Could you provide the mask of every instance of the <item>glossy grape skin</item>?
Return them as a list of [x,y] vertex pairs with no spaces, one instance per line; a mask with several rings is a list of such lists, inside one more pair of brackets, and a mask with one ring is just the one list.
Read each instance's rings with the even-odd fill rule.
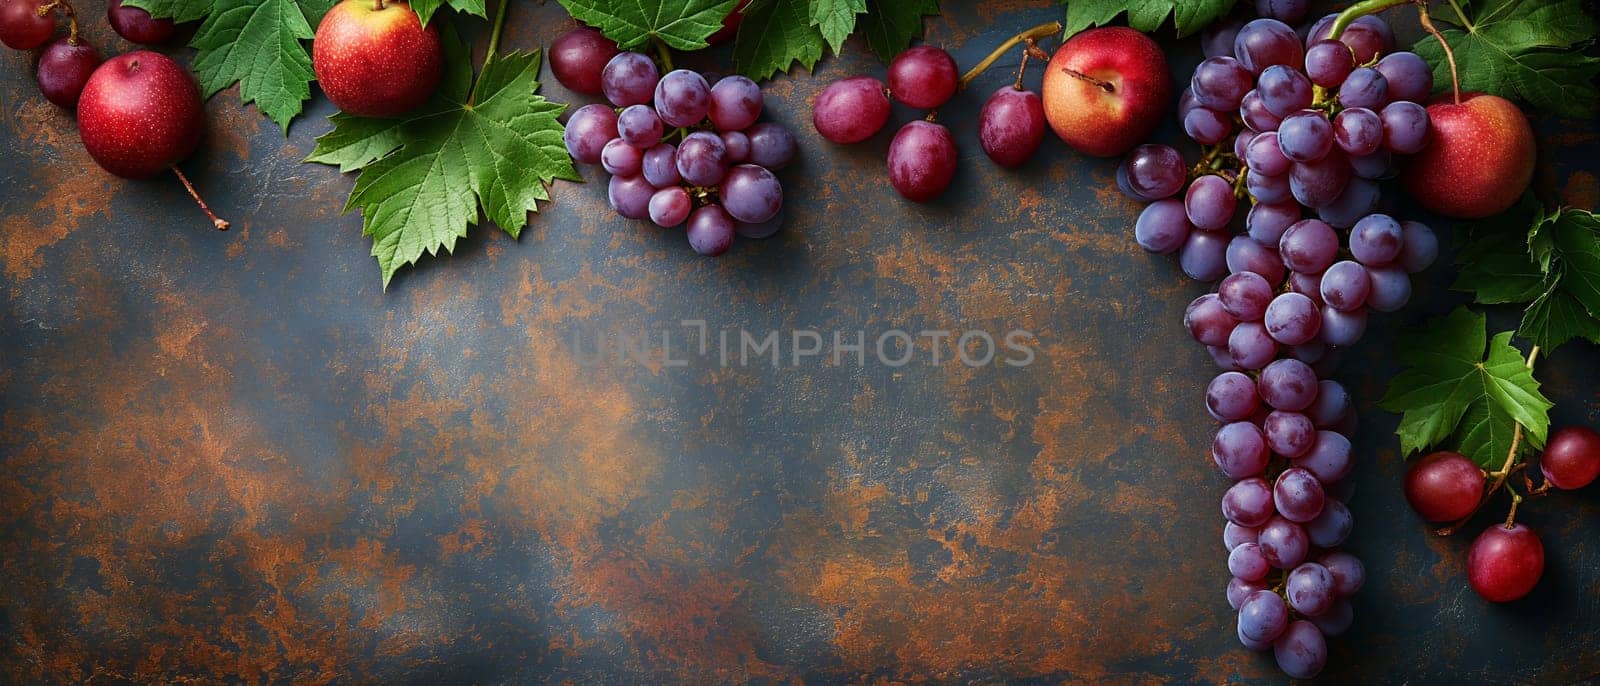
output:
[[1186,87],[1180,94],[1177,105],[1177,115],[1180,122],[1186,117],[1189,112],[1196,108],[1201,106],[1194,96],[1192,87]]
[[108,5],[107,18],[116,33],[130,42],[148,45],[164,43],[172,37],[176,31],[175,22],[171,18],[155,19],[144,9],[124,5],[122,0],[112,0]]
[[1272,113],[1267,107],[1260,92],[1256,90],[1250,90],[1241,100],[1238,110],[1239,115],[1248,128],[1259,133],[1274,131],[1281,125],[1281,117]]
[[1292,522],[1303,524],[1312,520],[1322,511],[1326,498],[1320,481],[1309,471],[1298,467],[1292,467],[1279,474],[1273,488],[1274,502],[1279,515]]
[[686,191],[680,187],[674,186],[656,191],[650,198],[648,206],[648,213],[650,220],[659,226],[666,228],[677,226],[686,221],[692,209],[692,202]]
[[1438,237],[1427,225],[1413,221],[1402,221],[1403,243],[1400,255],[1396,261],[1406,272],[1414,274],[1427,268],[1437,259],[1439,251]]
[[1242,421],[1253,415],[1260,405],[1254,382],[1249,376],[1237,371],[1228,371],[1218,375],[1209,383],[1206,395],[1206,404],[1208,412],[1219,421],[1228,422]]
[[1246,191],[1260,203],[1274,204],[1288,202],[1293,200],[1292,189],[1287,175],[1275,176],[1262,173],[1251,173],[1246,176]]
[[1469,550],[1466,563],[1469,583],[1483,598],[1492,602],[1507,602],[1524,597],[1536,586],[1544,569],[1544,549],[1538,537],[1527,525],[1519,523],[1508,526],[1496,522],[1488,527],[1473,543]]
[[1247,370],[1258,370],[1274,359],[1278,352],[1277,343],[1267,333],[1264,325],[1259,322],[1243,322],[1236,326],[1230,334],[1228,346],[1230,356],[1238,367]]
[[1283,118],[1309,107],[1313,102],[1312,82],[1295,67],[1280,64],[1269,67],[1260,74],[1256,89],[1269,112],[1278,117]]
[[[994,92],[986,102],[980,113],[978,130],[980,145],[990,159],[1004,167],[1017,167],[1029,160],[1036,153],[1044,138],[1047,124],[1042,100],[1036,92],[1004,86]],[[1143,198],[1148,201],[1170,196],[1177,191],[1176,187],[1167,192]],[[1147,180],[1161,181],[1160,170],[1151,170],[1158,176]],[[1180,170],[1179,186],[1181,187],[1182,161],[1180,156],[1177,160]],[[1130,157],[1141,148],[1167,146],[1139,146]]]
[[1540,471],[1549,485],[1565,490],[1574,490],[1586,487],[1600,476],[1600,435],[1584,426],[1567,426],[1552,434],[1539,460]]
[[915,202],[929,202],[942,195],[952,182],[957,168],[958,156],[955,142],[948,129],[942,125],[921,120],[914,120],[902,127],[891,142],[888,152],[889,182],[901,196]]
[[1197,66],[1191,79],[1191,87],[1195,100],[1204,107],[1221,112],[1230,111],[1238,107],[1243,97],[1252,88],[1252,74],[1240,61],[1228,56],[1206,58]]
[[955,61],[945,50],[929,45],[919,45],[903,51],[891,62],[888,73],[888,86],[893,98],[913,108],[920,109],[935,109],[946,103],[956,92],[959,78]]
[[678,185],[683,180],[677,169],[676,158],[676,147],[668,143],[659,143],[645,151],[642,159],[641,170],[644,178],[656,188],[664,188]]
[[[1379,53],[1390,53],[1393,49],[1394,39],[1386,22],[1378,16],[1361,16],[1354,20],[1339,39],[1352,49],[1357,64],[1365,64],[1371,62]],[[1331,26],[1337,15],[1329,14],[1320,19],[1307,34],[1307,45],[1317,41],[1327,39],[1331,32]]]
[[1179,253],[1180,266],[1186,275],[1198,281],[1214,281],[1221,278],[1227,274],[1226,251],[1229,241],[1226,235],[1216,232],[1193,230],[1189,234]]
[[1216,366],[1223,371],[1242,371],[1232,361],[1226,347],[1210,346],[1204,346]]
[[748,136],[740,131],[725,131],[718,134],[724,144],[726,161],[731,164],[738,164],[748,162],[751,150],[751,146]]
[[1374,68],[1385,76],[1390,96],[1395,101],[1425,102],[1433,91],[1433,76],[1431,67],[1419,56],[1412,52],[1401,51],[1388,54],[1381,58]]
[[1260,243],[1245,235],[1237,235],[1230,240],[1225,256],[1227,265],[1230,273],[1253,272],[1272,283],[1281,283],[1286,272],[1280,257],[1275,250]]
[[1300,457],[1310,451],[1316,440],[1316,430],[1310,418],[1300,413],[1276,410],[1268,414],[1263,423],[1263,431],[1273,452],[1288,458]]
[[1323,301],[1327,307],[1340,311],[1352,311],[1363,307],[1371,288],[1371,283],[1366,269],[1358,263],[1346,260],[1334,264],[1324,273],[1320,286]]
[[1309,471],[1325,484],[1334,484],[1345,478],[1353,468],[1352,447],[1348,438],[1336,432],[1324,430],[1319,430],[1312,447],[1306,454],[1291,461],[1294,466]]
[[1311,299],[1319,308],[1326,304],[1322,302],[1320,292],[1320,284],[1322,273],[1303,273],[1295,271],[1290,271],[1288,282],[1290,291],[1304,295]]
[[1270,457],[1263,435],[1257,426],[1249,422],[1235,422],[1222,426],[1215,435],[1212,446],[1213,461],[1224,474],[1233,479],[1243,479],[1259,475],[1265,468]]
[[1311,405],[1318,391],[1318,380],[1314,371],[1305,363],[1298,360],[1285,358],[1277,360],[1266,366],[1257,380],[1258,391],[1265,402],[1276,409],[1294,412],[1303,411]]
[[1255,272],[1241,271],[1224,278],[1217,288],[1217,295],[1222,308],[1231,316],[1240,321],[1260,321],[1274,296],[1272,282]]
[[601,166],[606,172],[618,176],[634,176],[640,174],[642,162],[642,152],[622,139],[618,138],[611,141],[603,148],[601,158]]
[[722,180],[727,170],[726,148],[720,137],[713,133],[702,131],[697,131],[686,136],[678,147],[676,155],[677,170],[684,182],[696,186],[714,186]]
[[725,253],[731,248],[736,231],[734,222],[721,207],[714,205],[707,205],[694,210],[690,215],[686,230],[686,237],[690,245],[697,253],[708,256],[717,256]]
[[[1135,148],[1127,154],[1119,165],[1117,173],[1119,185],[1126,194],[1137,200],[1148,202],[1171,197],[1179,191],[1187,179],[1187,168],[1181,154],[1175,149],[1167,145],[1145,144]],[[984,138],[980,129],[980,139]],[[1040,113],[1042,123],[1042,105]]]
[[1398,257],[1403,244],[1403,233],[1400,223],[1387,215],[1375,214],[1366,217],[1356,223],[1350,234],[1349,245],[1352,254],[1362,264],[1368,266],[1385,266]]
[[1380,115],[1383,126],[1383,143],[1387,149],[1397,154],[1408,155],[1421,151],[1431,141],[1431,131],[1430,120],[1425,108],[1415,102],[1397,101],[1386,105]]
[[1377,113],[1365,108],[1347,108],[1336,115],[1332,129],[1335,142],[1340,149],[1351,155],[1360,156],[1369,155],[1377,151],[1384,143],[1384,123]]
[[700,73],[684,69],[677,69],[661,77],[654,90],[653,102],[659,116],[666,125],[677,127],[695,126],[705,119],[711,107],[710,85]]
[[745,131],[750,141],[749,162],[776,172],[784,168],[795,158],[798,151],[798,143],[792,133],[780,124],[772,122],[765,122],[754,125]]
[[1256,136],[1257,132],[1247,128],[1234,135],[1233,142],[1230,147],[1235,157],[1243,159],[1250,144]]
[[1365,575],[1364,565],[1352,554],[1342,551],[1332,551],[1321,554],[1315,561],[1325,567],[1334,578],[1334,590],[1336,595],[1342,598],[1347,598],[1353,595],[1364,585]]
[[783,193],[781,185],[773,174],[763,167],[745,164],[736,166],[729,170],[718,189],[723,209],[736,221],[751,224],[761,224],[775,217],[783,206]]
[[1310,0],[1255,0],[1255,8],[1258,15],[1275,19],[1290,25],[1297,24],[1305,18],[1310,8]]
[[1358,178],[1373,180],[1392,178],[1395,174],[1395,170],[1392,165],[1392,154],[1386,150],[1380,150],[1370,155],[1362,156],[1350,156],[1349,163],[1353,172]]
[[1305,560],[1309,547],[1309,540],[1301,526],[1281,516],[1275,516],[1261,527],[1258,544],[1271,565],[1279,569],[1291,569]]
[[819,95],[813,109],[812,117],[813,125],[827,141],[844,144],[857,143],[871,137],[881,130],[891,114],[891,104],[881,81],[867,76],[855,76],[830,83]]
[[612,140],[618,137],[617,115],[611,108],[600,104],[590,104],[577,109],[569,119],[563,134],[565,145],[568,152],[576,161],[585,164],[599,164],[604,147]]
[[1322,512],[1305,526],[1308,537],[1313,545],[1322,548],[1332,548],[1343,544],[1347,539],[1353,527],[1353,519],[1347,506],[1338,500],[1330,497],[1325,500]]
[[1252,173],[1259,173],[1274,176],[1281,176],[1289,171],[1292,161],[1282,153],[1279,141],[1280,134],[1274,131],[1263,133],[1253,139],[1246,152],[1246,162]]
[[1323,208],[1333,204],[1345,191],[1352,176],[1347,157],[1343,152],[1335,149],[1322,158],[1313,162],[1296,162],[1288,175],[1291,192],[1295,199],[1308,207]]
[[1292,569],[1286,577],[1285,592],[1289,606],[1301,615],[1314,616],[1322,614],[1331,608],[1336,599],[1333,589],[1334,580],[1330,572],[1320,564],[1313,562],[1306,562]]
[[1328,657],[1326,642],[1320,630],[1308,620],[1297,620],[1290,624],[1284,632],[1273,644],[1274,657],[1281,670],[1290,677],[1296,679],[1310,679],[1319,674],[1326,665]]
[[1249,594],[1240,605],[1238,620],[1238,630],[1241,637],[1245,637],[1255,641],[1270,642],[1282,635],[1289,625],[1288,609],[1282,598],[1268,589]]
[[619,137],[628,144],[641,150],[646,150],[660,142],[664,129],[663,123],[654,109],[647,105],[634,105],[623,109],[617,116],[616,126]]
[[1382,191],[1379,185],[1372,181],[1360,178],[1351,178],[1347,181],[1344,191],[1332,202],[1316,210],[1318,218],[1335,228],[1350,228],[1362,218],[1378,209],[1382,201]]
[[1345,347],[1353,345],[1364,335],[1368,319],[1368,311],[1364,309],[1342,311],[1326,308],[1320,312],[1322,320],[1320,335],[1325,342],[1332,346]]
[[1340,104],[1347,108],[1360,107],[1379,112],[1389,101],[1386,77],[1376,70],[1368,67],[1358,67],[1352,71],[1340,88],[1338,97]]
[[[1232,577],[1226,588],[1226,596],[1230,607],[1236,610],[1240,607],[1244,599],[1254,592],[1268,590],[1269,586],[1263,582],[1252,582]],[[1229,528],[1233,528],[1230,522]]]
[[1192,224],[1201,230],[1220,230],[1229,224],[1236,208],[1237,199],[1229,182],[1219,175],[1205,175],[1191,183],[1185,197],[1185,209]]
[[1228,568],[1231,575],[1244,581],[1262,581],[1272,568],[1261,553],[1258,544],[1252,543],[1245,543],[1231,550],[1228,557]]
[[1230,521],[1225,524],[1223,537],[1225,549],[1229,551],[1244,543],[1255,542],[1258,534],[1257,530],[1252,527],[1243,527]]
[[1368,307],[1379,312],[1396,312],[1408,302],[1411,295],[1411,284],[1409,276],[1403,269],[1395,266],[1369,267],[1368,272],[1372,287],[1367,300]]
[[[1319,389],[1316,400],[1305,412],[1318,429],[1327,429],[1336,425],[1352,410],[1352,400],[1347,390],[1337,381],[1325,379],[1319,382]],[[1326,483],[1337,481],[1339,477],[1329,479],[1322,473],[1312,470]]]
[[84,42],[72,43],[65,36],[50,42],[41,52],[36,65],[36,80],[40,91],[48,101],[64,109],[70,110],[74,109],[88,79],[102,60],[97,50]]
[[1333,129],[1325,115],[1315,110],[1300,110],[1285,117],[1278,130],[1278,139],[1281,151],[1285,157],[1294,162],[1309,162],[1319,160],[1326,156],[1333,144]]
[[1307,49],[1304,62],[1305,72],[1314,84],[1326,88],[1335,88],[1342,84],[1356,65],[1353,54],[1349,47],[1340,41],[1330,40],[1322,40],[1311,44]]
[[46,3],[35,0],[0,0],[0,43],[17,50],[31,50],[45,44],[53,37],[56,26],[55,13],[52,9],[41,16],[37,10]]
[[1186,307],[1184,325],[1196,341],[1204,345],[1217,346],[1225,346],[1232,329],[1239,323],[1223,308],[1219,295],[1210,293],[1196,298]]
[[616,43],[607,38],[598,30],[585,26],[578,26],[559,37],[549,46],[548,57],[552,73],[561,84],[572,91],[588,95],[599,95],[603,92],[601,74],[606,64],[620,51]]
[[1224,19],[1208,25],[1202,32],[1201,39],[1204,57],[1232,56],[1234,42],[1238,33],[1244,22],[1237,19]]
[[1403,492],[1408,503],[1425,521],[1442,523],[1457,520],[1470,514],[1478,505],[1483,496],[1485,481],[1483,471],[1464,455],[1449,451],[1440,451],[1429,454],[1411,465],[1404,478]]
[[1281,21],[1269,18],[1260,18],[1249,22],[1241,29],[1235,41],[1234,53],[1241,65],[1251,73],[1259,74],[1272,65],[1285,65],[1298,69],[1303,63],[1304,48],[1293,28]]
[[1213,145],[1219,143],[1233,131],[1233,125],[1230,119],[1217,111],[1206,107],[1198,107],[1189,111],[1183,119],[1183,127],[1186,134],[1191,138],[1204,145]]
[[640,176],[626,177],[613,175],[608,182],[608,197],[611,207],[621,216],[628,219],[643,220],[649,218],[649,203],[656,189]]
[[1135,224],[1135,241],[1144,249],[1152,253],[1165,254],[1176,251],[1183,246],[1193,228],[1188,219],[1182,203],[1175,199],[1165,199],[1149,204],[1140,214]]
[[740,74],[723,78],[710,88],[709,108],[707,114],[712,124],[721,132],[741,131],[753,125],[763,111],[764,99],[760,87],[752,80]]
[[637,52],[622,52],[611,58],[603,69],[601,78],[602,90],[607,100],[617,107],[625,107],[633,105],[650,103],[655,94],[656,87],[660,79],[659,71],[654,63],[649,57]]
[[1299,345],[1314,339],[1320,331],[1322,320],[1316,304],[1306,295],[1291,292],[1281,294],[1269,305],[1264,317],[1265,326],[1272,338],[1286,345]]

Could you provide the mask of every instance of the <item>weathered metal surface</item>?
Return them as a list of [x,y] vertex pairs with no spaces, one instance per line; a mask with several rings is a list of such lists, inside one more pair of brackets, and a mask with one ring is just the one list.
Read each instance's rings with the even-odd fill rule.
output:
[[[480,226],[449,256],[404,272],[384,294],[357,217],[338,213],[353,179],[301,160],[327,125],[321,100],[283,136],[230,90],[209,101],[211,133],[188,169],[235,231],[212,232],[172,180],[126,183],[101,173],[79,148],[71,120],[36,95],[26,57],[8,51],[0,69],[0,284],[0,427],[0,671],[8,682],[989,682],[1278,682],[1271,658],[1238,648],[1222,589],[1226,579],[1217,500],[1225,485],[1205,457],[1212,427],[1200,400],[1212,363],[1181,331],[1181,310],[1204,287],[1184,279],[1170,260],[1140,253],[1129,237],[1136,206],[1115,192],[1112,161],[1078,157],[1053,140],[1025,169],[1001,172],[980,156],[973,127],[982,97],[1009,77],[996,70],[942,114],[964,147],[956,189],[934,205],[912,206],[891,195],[882,164],[888,133],[853,149],[824,144],[807,125],[807,101],[832,77],[881,70],[857,43],[809,75],[770,83],[768,111],[803,137],[803,162],[786,172],[788,230],[714,261],[694,256],[678,234],[619,220],[605,208],[603,184],[561,184],[518,242]],[[1600,676],[1600,491],[1555,496],[1525,509],[1549,549],[1549,570],[1531,598],[1505,607],[1480,602],[1463,580],[1465,538],[1427,535],[1401,499],[1392,417],[1376,410],[1402,326],[1450,308],[1452,268],[1438,266],[1404,315],[1380,317],[1343,369],[1362,409],[1353,547],[1370,570],[1352,633],[1334,642],[1328,682],[1575,683]],[[931,364],[927,347],[906,367],[821,361],[581,366],[569,339],[607,331],[670,330],[697,318],[715,332],[940,330],[1034,331],[1037,356],[1031,366]],[[949,3],[927,32],[969,65],[1005,35],[1059,15],[1043,2]],[[1600,142],[1594,122],[1544,121],[1542,183],[1572,203],[1595,206]],[[1573,343],[1540,364],[1560,422],[1597,422],[1596,349]],[[535,49],[569,25],[555,2],[513,7],[506,44]],[[119,49],[96,2],[82,2],[91,38]],[[1194,42],[1168,42],[1182,73],[1197,60]]]

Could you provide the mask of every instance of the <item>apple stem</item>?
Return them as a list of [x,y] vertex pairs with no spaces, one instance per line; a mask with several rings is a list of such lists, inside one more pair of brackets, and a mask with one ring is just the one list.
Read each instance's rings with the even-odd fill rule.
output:
[[1426,0],[1416,0],[1421,26],[1438,41],[1443,51],[1451,72],[1453,101],[1458,106],[1461,102],[1461,91],[1457,65],[1452,48],[1448,42],[1432,21],[1427,6]]
[[[1035,43],[1037,40],[1057,35],[1063,31],[1063,24],[1054,21],[1030,28],[1009,38],[971,69],[963,75],[959,82],[959,88],[964,89],[976,78],[1013,47],[1024,42]],[[1031,46],[1036,49],[1036,45]]]
[[230,227],[230,223],[218,217],[209,207],[183,172],[175,165],[168,166],[177,177],[190,195],[218,230],[225,231]]
[[375,11],[381,11],[385,9],[384,0],[375,0]]
[[[1494,483],[1489,487],[1477,505],[1464,517],[1451,524],[1436,531],[1438,535],[1449,536],[1462,526],[1503,486],[1510,475],[1526,465],[1515,463],[1523,432],[1523,426],[1519,421],[1514,428],[1512,439],[1508,453],[1501,469],[1486,476],[1495,478]],[[1536,345],[1531,348],[1525,363],[1527,369],[1532,369],[1541,348]],[[1521,499],[1513,489],[1513,515],[1516,503]],[[1508,517],[1507,527],[1511,524]]]

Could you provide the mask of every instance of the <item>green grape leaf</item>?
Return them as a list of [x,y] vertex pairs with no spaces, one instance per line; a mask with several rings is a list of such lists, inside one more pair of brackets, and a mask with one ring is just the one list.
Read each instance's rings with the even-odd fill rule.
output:
[[1090,27],[1108,24],[1120,14],[1127,12],[1129,26],[1149,34],[1158,30],[1170,15],[1179,37],[1191,35],[1228,14],[1237,0],[1063,0],[1066,5],[1065,34],[1070,36]]
[[161,18],[171,18],[177,22],[190,22],[205,18],[211,11],[213,4],[212,0],[125,0],[124,4],[130,6],[144,9],[154,17]]
[[385,288],[397,270],[429,254],[449,252],[481,214],[516,238],[539,202],[549,200],[547,185],[557,179],[580,180],[564,147],[558,116],[565,107],[537,95],[538,53],[508,53],[491,60],[478,77],[474,93],[470,56],[465,46],[449,32],[445,41],[448,70],[439,90],[427,105],[399,120],[376,121],[343,114],[333,115],[334,130],[318,139],[318,146],[306,160],[359,170],[360,175],[344,209],[361,209],[364,235],[371,236]]
[[[409,5],[413,11],[417,13],[421,22],[425,25],[430,21],[433,15],[438,9],[446,4],[446,0],[412,0]],[[448,4],[455,9],[465,13],[481,17],[487,17],[486,0],[448,0]]]
[[858,26],[865,36],[870,49],[885,62],[889,62],[909,45],[911,40],[922,35],[923,16],[937,14],[939,10],[938,0],[866,0],[867,13],[858,19]]
[[1510,345],[1512,332],[1497,333],[1485,346],[1486,318],[1461,307],[1450,315],[1431,321],[1414,336],[1418,343],[1397,353],[1405,369],[1391,381],[1388,391],[1378,405],[1386,410],[1403,414],[1398,430],[1403,454],[1408,455],[1435,447],[1455,435],[1459,450],[1482,466],[1498,468],[1510,451],[1510,433],[1505,428],[1521,424],[1528,447],[1542,447],[1548,432],[1550,403],[1519,351]]
[[[1595,79],[1600,73],[1600,58],[1587,53],[1600,28],[1585,11],[1583,0],[1481,0],[1463,3],[1469,16],[1458,14],[1446,4],[1433,14],[1435,19],[1456,24],[1440,32],[1453,49],[1463,91],[1482,91],[1525,101],[1535,107],[1571,117],[1590,116],[1597,100]],[[1424,36],[1412,49],[1433,65],[1436,90],[1451,89],[1450,69],[1443,50],[1434,37]]]
[[314,35],[305,13],[295,0],[215,0],[211,11],[191,42],[198,51],[191,65],[207,98],[237,82],[243,103],[255,102],[258,108],[286,132],[291,119],[300,113],[304,101],[310,98],[309,84],[315,77],[305,41]]
[[1529,192],[1511,210],[1469,226],[1469,241],[1457,260],[1463,267],[1453,289],[1472,292],[1477,303],[1488,304],[1517,304],[1526,306],[1518,333],[1548,351],[1576,337],[1600,343],[1600,215],[1570,208],[1547,212]]
[[739,72],[756,80],[762,80],[789,70],[794,63],[798,62],[809,71],[822,56],[825,44],[823,35],[811,21],[810,9],[807,0],[756,0],[745,8],[734,50],[734,61]]
[[640,47],[655,38],[674,49],[689,51],[707,47],[707,38],[721,28],[722,22],[734,8],[736,0],[558,0],[572,16],[582,22],[598,29],[624,49]]
[[810,24],[818,29],[835,54],[840,53],[844,41],[854,32],[857,22],[857,15],[867,12],[866,0],[810,0]]

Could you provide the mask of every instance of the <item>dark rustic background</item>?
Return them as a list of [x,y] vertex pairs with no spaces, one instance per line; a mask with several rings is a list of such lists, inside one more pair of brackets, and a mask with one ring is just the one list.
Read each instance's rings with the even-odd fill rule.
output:
[[[768,113],[801,135],[804,159],[786,172],[788,229],[715,260],[694,256],[679,234],[618,219],[605,207],[603,183],[560,184],[519,242],[480,226],[448,256],[402,272],[385,294],[357,216],[339,214],[353,178],[301,160],[329,127],[319,98],[284,136],[232,89],[209,101],[210,134],[187,168],[234,231],[212,232],[172,178],[126,183],[98,170],[79,147],[72,120],[37,96],[27,55],[0,57],[0,328],[0,671],[8,682],[887,682],[1281,682],[1271,658],[1240,649],[1222,590],[1227,578],[1217,500],[1225,485],[1206,457],[1212,427],[1201,402],[1212,364],[1180,327],[1185,303],[1206,289],[1131,241],[1137,205],[1116,192],[1113,161],[1080,157],[1052,139],[1025,169],[998,171],[976,146],[976,108],[1011,75],[997,68],[942,113],[964,148],[956,188],[932,206],[902,203],[887,186],[883,157],[891,131],[855,148],[825,144],[808,125],[809,100],[832,78],[883,70],[855,40],[816,71],[770,82]],[[1379,317],[1340,375],[1361,401],[1354,548],[1370,571],[1353,632],[1334,642],[1326,682],[1577,683],[1600,676],[1600,490],[1549,497],[1524,509],[1549,550],[1546,576],[1528,600],[1498,607],[1479,600],[1463,578],[1466,545],[1502,508],[1453,539],[1430,536],[1401,499],[1393,417],[1376,409],[1403,327],[1451,308],[1453,268],[1443,263],[1424,274],[1416,302],[1401,315]],[[1031,368],[942,366],[750,368],[579,367],[565,340],[573,334],[686,320],[737,330],[1032,329],[1040,343]],[[1060,14],[1047,2],[950,2],[927,34],[969,66],[1007,35]],[[1595,122],[1542,120],[1541,192],[1594,208],[1600,141]],[[1559,423],[1598,423],[1596,349],[1574,342],[1539,363]],[[555,2],[512,7],[505,44],[536,49],[570,26]],[[79,6],[96,45],[127,51],[105,24],[100,1]],[[1198,59],[1197,40],[1164,40],[1183,76]],[[726,52],[680,60],[712,68]],[[575,101],[548,77],[548,96]]]

